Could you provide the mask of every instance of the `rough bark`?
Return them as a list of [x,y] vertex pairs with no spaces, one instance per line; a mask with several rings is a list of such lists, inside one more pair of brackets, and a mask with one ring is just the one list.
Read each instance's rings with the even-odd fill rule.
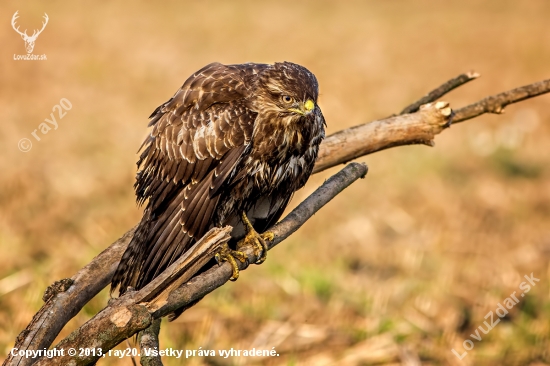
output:
[[[112,244],[72,277],[68,279],[57,281],[46,290],[43,299],[45,303],[42,307],[34,316],[27,328],[20,333],[16,340],[14,347],[23,350],[40,350],[50,346],[66,323],[76,315],[86,303],[90,301],[93,297],[109,284],[124,251],[132,238],[135,228],[133,228]],[[36,358],[15,356],[9,355],[4,364],[25,366],[33,364]]]
[[154,352],[159,350],[159,336],[161,321],[160,317],[159,319],[155,319],[149,327],[139,333],[140,355],[141,353],[140,361],[141,366],[163,366],[160,356]]

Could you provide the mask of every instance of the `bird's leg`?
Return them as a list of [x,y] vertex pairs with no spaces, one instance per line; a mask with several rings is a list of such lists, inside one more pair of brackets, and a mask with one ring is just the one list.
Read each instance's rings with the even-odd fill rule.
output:
[[232,267],[232,275],[230,279],[232,281],[236,281],[239,276],[239,268],[236,259],[245,264],[248,260],[246,254],[240,251],[231,250],[226,242],[219,252],[215,254],[215,258],[219,265],[220,263],[226,261],[230,263]]
[[267,256],[268,247],[266,241],[267,240],[273,240],[274,236],[273,232],[267,232],[260,234],[257,233],[250,222],[244,211],[242,212],[241,218],[246,230],[246,236],[237,245],[237,249],[246,245],[253,245],[255,256],[258,258],[255,264],[260,264],[264,262]]

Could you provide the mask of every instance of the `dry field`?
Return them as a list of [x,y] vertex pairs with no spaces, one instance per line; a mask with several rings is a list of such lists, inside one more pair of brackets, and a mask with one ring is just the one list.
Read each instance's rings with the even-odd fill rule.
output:
[[[472,69],[483,77],[444,97],[456,108],[488,95],[550,77],[550,1],[496,1],[242,1],[116,2],[6,1],[0,2],[0,110],[4,120],[0,132],[0,361],[9,352],[14,340],[41,305],[42,292],[54,280],[69,277],[139,220],[141,212],[134,201],[132,188],[137,149],[146,133],[147,118],[156,106],[168,99],[191,73],[213,60],[225,63],[292,61],[304,65],[317,75],[321,86],[320,104],[327,120],[329,133],[395,113],[445,80]],[[162,323],[161,346],[179,349],[276,349],[280,356],[270,358],[220,357],[164,358],[165,365],[550,365],[550,94],[510,106],[504,115],[487,115],[452,127],[436,139],[436,147],[400,147],[361,158],[371,167],[367,178],[356,182],[310,220],[301,230],[273,251],[262,266],[251,266],[238,281],[215,291],[173,323]],[[25,54],[23,40],[11,29],[10,18],[18,9],[21,29],[38,28],[45,11],[50,22],[37,39],[34,54],[47,54],[47,61],[15,61],[12,54]],[[480,332],[486,316],[515,291],[520,302],[487,334]],[[65,97],[73,106],[39,142],[31,135]],[[83,323],[105,305],[109,294],[104,290],[69,323],[69,330]],[[317,174],[293,199],[294,206],[337,169]],[[541,280],[522,298],[520,283],[530,274]],[[130,359],[103,358],[98,365],[131,365]],[[474,347],[460,361],[451,350],[464,353],[463,342],[470,339]],[[17,142],[24,137],[34,142],[31,151],[20,152]]]

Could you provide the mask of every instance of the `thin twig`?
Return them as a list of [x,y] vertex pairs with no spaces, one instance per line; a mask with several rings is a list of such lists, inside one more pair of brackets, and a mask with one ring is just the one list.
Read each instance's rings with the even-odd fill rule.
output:
[[460,75],[448,81],[430,92],[422,98],[403,109],[399,114],[406,114],[413,113],[419,110],[420,106],[436,101],[449,92],[479,77],[480,75],[473,71]]
[[458,123],[481,115],[487,113],[492,113],[499,114],[503,113],[506,106],[512,104],[550,92],[550,79],[549,79],[520,87],[488,97],[455,111],[455,115],[453,119],[453,123]]

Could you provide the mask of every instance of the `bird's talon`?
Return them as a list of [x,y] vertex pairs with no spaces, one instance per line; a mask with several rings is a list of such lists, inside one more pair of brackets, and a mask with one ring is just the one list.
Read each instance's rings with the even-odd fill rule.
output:
[[226,261],[230,263],[232,267],[232,275],[230,278],[231,281],[236,281],[239,276],[239,267],[236,259],[245,264],[248,260],[246,254],[240,251],[236,251],[229,248],[229,247],[226,243],[219,252],[215,254],[215,259],[219,265]]
[[241,263],[247,263],[248,259],[248,258],[244,252],[239,251],[235,251],[231,250],[231,254],[234,258],[238,259]]
[[251,245],[254,251],[255,257],[258,258],[255,262],[255,264],[261,264],[266,260],[267,254],[268,249],[266,241],[263,236],[264,235],[258,234],[255,230],[249,232],[244,239],[243,239],[237,244],[237,248],[241,248],[246,246]]
[[262,234],[258,234],[252,225],[245,213],[243,212],[241,216],[244,225],[247,233],[244,239],[237,244],[237,248],[247,245],[252,245],[254,250],[255,255],[258,259],[256,260],[255,264],[261,264],[266,260],[268,248],[266,240],[273,240],[274,236],[273,232],[266,232]]
[[[261,255],[257,261],[256,260],[255,264],[260,264],[264,262],[266,260],[267,256],[268,248],[267,241],[271,241],[273,240],[275,236],[273,232],[268,231],[259,235],[259,239],[258,242],[260,243],[261,249]],[[258,253],[254,253],[258,256],[260,254]]]
[[262,263],[266,260],[267,256],[268,247],[266,242],[262,235],[258,235],[257,237],[255,249],[258,251],[255,250],[255,254],[258,259],[256,260],[255,264],[260,264]]
[[273,240],[275,236],[273,232],[269,231],[262,233],[261,235],[264,240],[272,241]]

